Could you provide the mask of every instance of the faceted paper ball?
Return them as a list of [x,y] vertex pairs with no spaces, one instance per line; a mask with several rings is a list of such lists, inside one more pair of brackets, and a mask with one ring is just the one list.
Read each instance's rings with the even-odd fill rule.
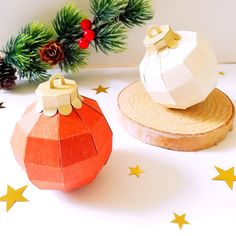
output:
[[82,108],[78,109],[74,108],[71,114],[66,116],[59,113],[52,117],[47,117],[42,113],[35,112],[35,104],[28,107],[23,116],[17,123],[13,134],[11,142],[17,162],[23,167],[32,183],[38,187],[44,189],[55,189],[69,191],[80,187],[91,182],[96,176],[101,169],[107,162],[112,150],[112,132],[105,118],[96,101],[84,97]]
[[199,34],[195,32],[179,31],[178,33],[181,37],[178,43],[179,45],[174,49],[169,49],[167,48],[159,52],[149,53],[146,54],[140,65],[140,74],[141,80],[147,91],[154,101],[166,107],[171,108],[185,109],[198,103],[204,101],[217,85],[217,62],[214,53],[208,44]]

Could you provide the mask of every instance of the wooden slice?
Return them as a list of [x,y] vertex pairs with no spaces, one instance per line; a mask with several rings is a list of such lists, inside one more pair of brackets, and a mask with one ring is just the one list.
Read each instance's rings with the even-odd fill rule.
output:
[[185,110],[169,109],[162,106],[154,102],[145,90],[141,82],[139,81],[131,84],[121,91],[118,98],[118,102],[122,124],[129,134],[146,143],[168,149],[171,149],[181,151],[194,151],[208,148],[218,143],[224,139],[230,130],[232,130],[234,114],[234,107],[231,101],[224,93],[217,89],[212,92],[205,101],[189,108]]

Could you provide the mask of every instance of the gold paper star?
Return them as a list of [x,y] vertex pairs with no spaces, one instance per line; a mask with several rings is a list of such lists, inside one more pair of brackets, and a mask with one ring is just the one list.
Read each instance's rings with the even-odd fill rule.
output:
[[218,171],[219,175],[213,178],[213,180],[225,181],[228,186],[232,189],[233,189],[234,180],[235,182],[236,180],[236,176],[234,174],[234,167],[231,168],[227,170],[224,170],[220,168],[215,166],[216,170]]
[[175,213],[174,212],[175,219],[172,220],[171,223],[174,223],[178,224],[179,228],[182,229],[183,225],[186,224],[191,224],[185,220],[185,218],[186,214],[179,215]]
[[0,102],[0,109],[3,108],[5,108],[5,106],[3,106],[3,102]]
[[129,175],[134,175],[138,177],[140,177],[140,174],[145,172],[143,171],[145,170],[141,170],[138,164],[135,168],[129,167],[130,171]]
[[107,90],[108,89],[110,88],[108,87],[104,87],[100,85],[98,86],[99,87],[92,89],[96,91],[96,94],[103,93],[108,93]]
[[224,76],[222,75],[224,75],[226,74],[222,71],[217,74]]
[[8,185],[7,188],[7,194],[1,197],[0,196],[0,201],[5,201],[7,203],[6,207],[7,213],[15,203],[16,202],[24,202],[29,201],[23,196],[22,195],[23,193],[27,187],[27,185],[20,188],[16,190],[12,188],[12,187]]

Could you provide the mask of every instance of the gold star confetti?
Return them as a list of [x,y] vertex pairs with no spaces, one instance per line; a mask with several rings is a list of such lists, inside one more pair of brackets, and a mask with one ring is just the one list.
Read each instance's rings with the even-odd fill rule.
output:
[[226,73],[222,71],[217,74],[224,76],[225,74]]
[[186,224],[191,224],[185,220],[185,218],[186,214],[179,215],[175,213],[174,212],[175,219],[172,220],[171,223],[174,223],[178,224],[179,228],[182,229],[183,225]]
[[106,91],[110,88],[108,87],[104,87],[100,85],[98,86],[99,87],[92,89],[96,91],[96,94],[105,93],[109,93]]
[[0,110],[1,108],[5,108],[7,107],[3,106],[3,102],[0,102]]
[[15,203],[16,202],[27,202],[28,200],[23,196],[22,195],[25,190],[27,187],[27,185],[20,188],[16,190],[12,188],[12,187],[8,185],[7,188],[7,194],[1,197],[0,196],[0,201],[5,201],[7,203],[6,208],[7,213],[12,207]]
[[236,176],[234,174],[234,167],[231,168],[227,170],[224,170],[216,166],[215,167],[218,172],[220,174],[212,179],[214,180],[225,181],[226,183],[229,187],[229,188],[233,189],[234,180],[235,182],[236,180]]
[[129,175],[134,175],[138,177],[140,177],[140,174],[144,173],[145,171],[140,169],[139,165],[137,165],[137,166],[133,168],[131,167],[129,167],[130,171]]

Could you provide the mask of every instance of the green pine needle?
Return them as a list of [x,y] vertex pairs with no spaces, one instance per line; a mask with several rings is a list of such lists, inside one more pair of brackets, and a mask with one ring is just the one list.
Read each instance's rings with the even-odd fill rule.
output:
[[111,20],[112,20],[120,15],[125,7],[127,6],[128,2],[128,0],[90,0],[91,12],[94,16],[95,17],[95,21],[100,23],[107,22]]
[[17,37],[12,37],[8,42],[5,49],[3,50],[5,54],[5,61],[10,65],[14,65],[18,70],[20,78],[26,77],[33,81],[34,80],[39,80],[44,79],[47,75],[47,70],[49,66],[41,61],[39,55],[39,50],[42,46],[46,44],[53,35],[53,33],[50,29],[43,25],[38,23],[32,23],[22,28]]
[[110,52],[118,53],[124,51],[125,49],[126,44],[125,43],[127,31],[126,27],[120,22],[113,22],[115,23],[108,24],[104,27],[100,29],[99,30],[96,35],[95,41],[95,45],[96,49],[99,48],[103,53],[107,54]]
[[[81,11],[71,4],[67,4],[58,12],[53,22],[53,27],[57,35],[55,38],[52,29],[38,23],[33,23],[28,25],[23,28],[16,37],[12,37],[8,42],[4,50],[6,63],[16,68],[20,78],[27,77],[31,81],[43,79],[48,77],[47,71],[51,66],[41,61],[39,51],[43,46],[53,39],[61,43],[63,48],[65,57],[63,62],[59,63],[60,69],[69,72],[76,72],[82,67],[86,65],[86,59],[88,55],[88,50],[80,49],[77,44],[78,40],[83,37],[83,31],[80,24],[84,17]],[[97,50],[99,49],[106,54],[113,52],[117,53],[123,51],[126,45],[125,43],[127,32],[127,27],[131,28],[137,25],[142,25],[153,17],[153,12],[149,0],[90,0],[91,12],[94,16],[92,31],[93,29],[96,36],[92,44]]]
[[83,16],[82,12],[77,9],[74,5],[68,4],[67,4],[58,12],[52,24],[58,36],[58,41],[61,41],[62,44],[70,43],[74,42],[80,38],[83,32],[81,28],[80,24],[84,17]]
[[152,19],[154,14],[153,10],[152,9],[151,4],[149,0],[129,0],[127,5],[124,10],[121,14],[119,18],[119,20],[123,22],[127,27],[131,28],[137,25],[139,26],[144,24],[147,21]]
[[80,49],[77,44],[78,40],[82,37],[83,31],[80,24],[84,17],[81,11],[78,10],[75,6],[71,4],[67,4],[58,12],[53,22],[53,26],[58,36],[57,39],[62,44],[64,51],[65,58],[63,62],[59,64],[60,69],[69,72],[76,72],[82,67],[86,66],[86,58],[88,54],[85,50]]
[[91,7],[91,11],[94,16],[94,30],[96,35],[95,42],[95,48],[98,49],[98,48],[104,53],[114,52],[116,53],[121,52],[125,49],[125,45],[124,41],[126,38],[127,31],[125,27],[132,28],[137,25],[141,25],[145,23],[153,17],[153,11],[149,0],[90,0]]
[[69,44],[64,48],[64,52],[65,58],[63,62],[59,64],[60,69],[66,72],[76,72],[87,64],[86,59],[88,55],[88,53],[86,50],[82,49],[79,48],[77,44]]

